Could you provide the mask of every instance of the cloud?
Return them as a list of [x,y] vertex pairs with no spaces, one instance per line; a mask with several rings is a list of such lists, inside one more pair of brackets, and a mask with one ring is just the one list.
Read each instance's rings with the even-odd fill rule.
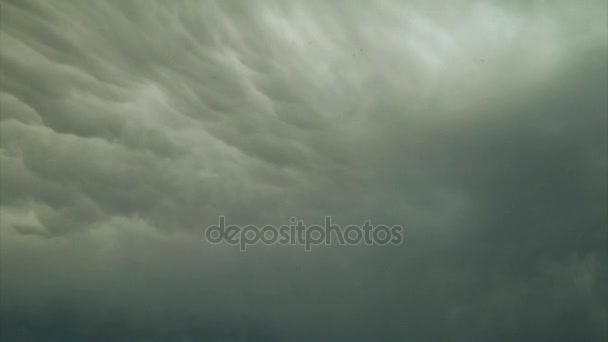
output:
[[[57,340],[325,340],[526,339],[603,340],[607,335],[606,283],[607,165],[607,38],[605,2],[456,1],[444,6],[421,1],[337,2],[129,1],[65,2],[3,1],[0,6],[0,239],[2,335],[8,339]],[[306,254],[300,247],[253,246],[243,255],[231,246],[206,244],[202,232],[222,215],[235,224],[285,224],[293,215],[312,225],[330,214],[338,224],[399,224],[405,227],[405,244],[391,247],[321,247]]]

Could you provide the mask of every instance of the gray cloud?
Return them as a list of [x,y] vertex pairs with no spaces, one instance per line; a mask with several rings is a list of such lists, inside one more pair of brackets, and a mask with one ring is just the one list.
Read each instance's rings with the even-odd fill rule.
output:
[[[604,340],[608,336],[606,231],[607,223],[607,10],[605,1],[512,1],[461,1],[442,5],[419,1],[346,2],[146,1],[2,1],[0,15],[0,312],[3,340],[219,340],[303,340]],[[235,224],[285,224],[293,215],[312,225],[330,214],[338,224],[385,223],[405,226],[405,244],[391,247],[320,247],[306,254],[300,247],[253,246],[244,254],[231,246],[206,244],[202,232],[222,214]]]

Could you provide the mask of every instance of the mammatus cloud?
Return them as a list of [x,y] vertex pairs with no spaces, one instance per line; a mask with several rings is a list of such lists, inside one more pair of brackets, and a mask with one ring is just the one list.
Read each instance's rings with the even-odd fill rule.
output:
[[[605,1],[462,1],[439,4],[420,1],[343,2],[205,1],[2,1],[0,7],[0,306],[3,340],[223,340],[305,340],[604,340],[608,335],[607,246],[607,9]],[[341,226],[365,221],[404,225],[404,244],[397,246],[325,246],[309,252],[287,246],[250,246],[245,254],[230,246],[205,243],[202,232],[222,215],[235,224],[284,224],[293,216],[313,225],[329,215]]]

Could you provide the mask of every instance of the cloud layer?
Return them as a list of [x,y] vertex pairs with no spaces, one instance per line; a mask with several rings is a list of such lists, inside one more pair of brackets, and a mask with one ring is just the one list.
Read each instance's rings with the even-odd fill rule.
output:
[[[607,10],[605,1],[455,1],[442,5],[421,1],[298,1],[117,1],[3,1],[0,6],[0,186],[0,313],[3,337],[12,340],[117,340],[320,341],[351,340],[602,340],[608,337],[606,228],[607,224]],[[202,232],[222,215],[235,224],[284,224],[293,216],[313,225],[329,215],[342,226],[371,221],[405,226],[403,246],[320,247],[306,254],[301,247],[255,246],[242,253],[232,246],[206,244]]]

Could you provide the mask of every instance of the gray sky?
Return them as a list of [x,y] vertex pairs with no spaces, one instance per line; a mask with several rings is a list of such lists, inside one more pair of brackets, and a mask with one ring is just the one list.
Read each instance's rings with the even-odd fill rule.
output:
[[[530,340],[605,340],[608,336],[607,179],[607,1],[187,1],[2,1],[0,7],[0,329],[5,340],[265,341]],[[320,223],[327,214],[342,226],[364,222],[404,225],[404,244],[397,246],[323,246],[306,253],[300,246],[251,246],[245,254],[230,246],[205,243],[202,232],[223,214],[234,224],[284,224],[293,216],[309,224]]]

